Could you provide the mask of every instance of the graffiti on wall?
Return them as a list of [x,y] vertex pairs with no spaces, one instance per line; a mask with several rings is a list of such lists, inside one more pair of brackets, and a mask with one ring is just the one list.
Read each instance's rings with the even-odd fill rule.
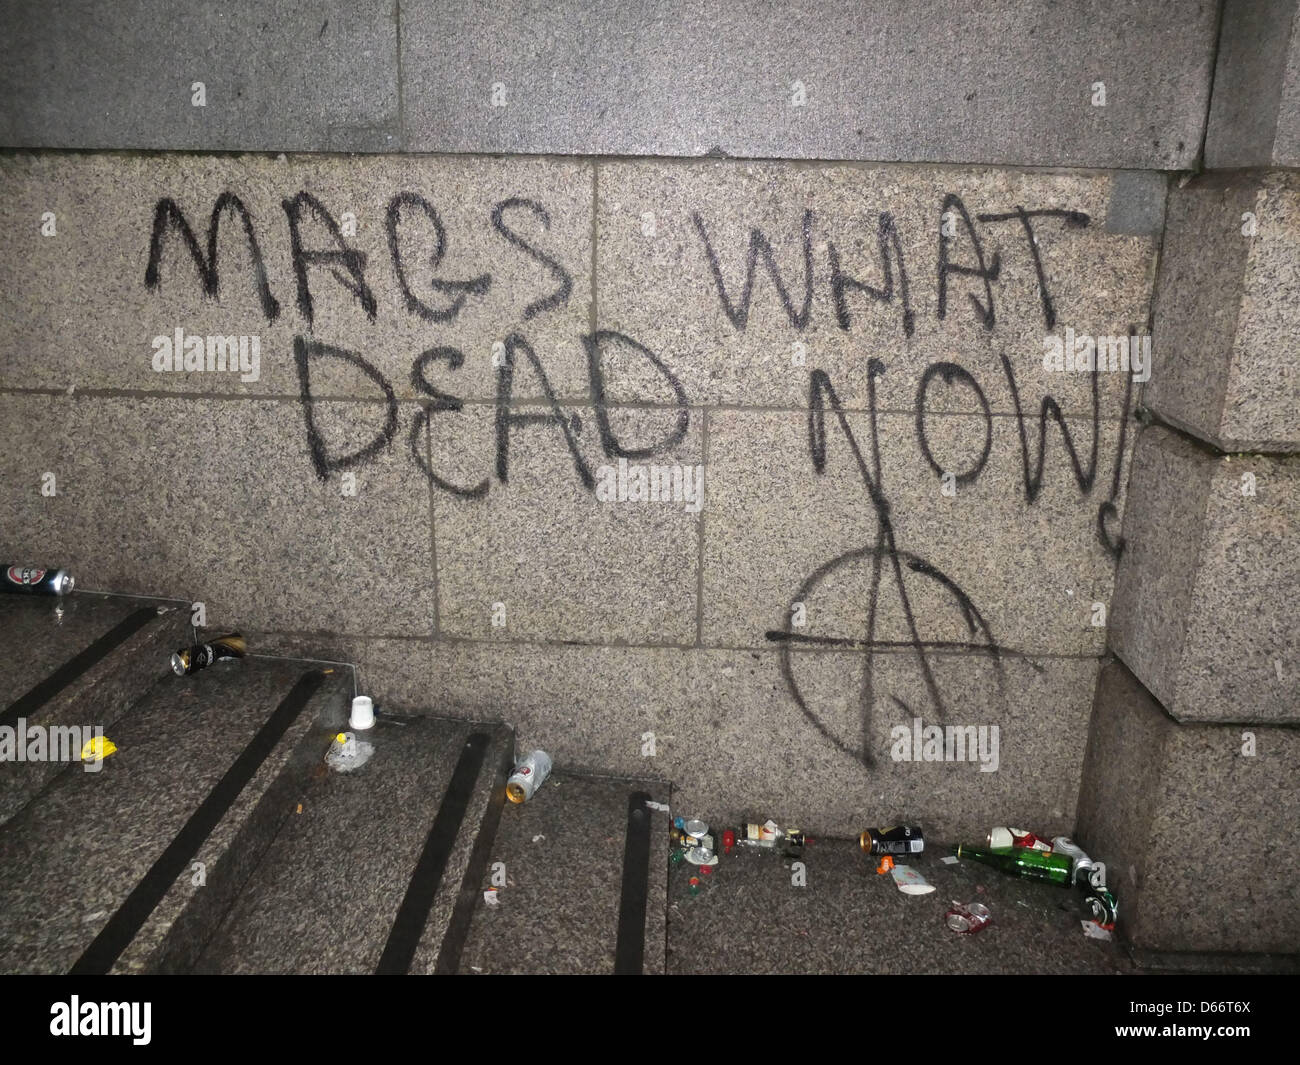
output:
[[[223,284],[250,283],[266,321],[277,322],[291,300],[306,330],[292,341],[308,449],[317,478],[362,468],[398,444],[435,489],[460,499],[483,500],[496,482],[507,485],[519,429],[545,427],[559,435],[582,487],[595,493],[598,479],[578,443],[583,422],[557,399],[545,357],[528,339],[528,326],[568,305],[575,281],[551,231],[551,214],[544,203],[517,195],[492,205],[484,220],[505,255],[524,256],[539,267],[546,285],[519,295],[518,324],[495,352],[494,455],[483,478],[461,484],[433,466],[421,442],[429,422],[464,410],[450,383],[467,360],[460,348],[440,344],[412,354],[408,380],[420,406],[405,433],[399,431],[399,406],[392,382],[365,356],[314,335],[317,305],[322,297],[354,302],[370,322],[376,322],[375,270],[392,271],[406,313],[435,328],[456,321],[494,288],[493,273],[443,277],[448,231],[435,205],[417,191],[402,190],[390,197],[384,217],[385,264],[354,247],[327,205],[306,190],[282,201],[292,259],[293,293],[272,291],[254,218],[236,192],[223,192],[212,206],[204,237],[173,198],[154,204],[144,284],[152,293],[183,281],[188,257],[204,297],[217,298]],[[900,542],[896,510],[883,475],[876,382],[889,369],[889,352],[864,352],[868,394],[865,432],[853,430],[831,374],[820,368],[807,369],[807,461],[813,474],[824,473],[830,448],[847,449],[874,517],[874,530],[858,547],[821,562],[773,611],[781,610],[785,622],[763,634],[779,651],[787,691],[808,719],[840,750],[871,765],[874,755],[867,744],[839,734],[811,708],[794,674],[792,651],[807,644],[856,651],[865,657],[861,698],[863,736],[871,735],[874,655],[883,650],[911,654],[921,675],[928,706],[898,705],[941,722],[946,714],[944,695],[931,667],[931,652],[957,650],[988,657],[1001,684],[1004,649],[980,605],[935,560],[922,557]],[[987,249],[988,232],[1015,232],[1034,273],[1043,325],[1048,332],[1058,325],[1052,281],[1039,249],[1043,239],[1064,239],[1092,224],[1086,212],[1058,206],[971,212],[958,192],[948,192],[935,206],[936,272],[923,278],[906,259],[898,221],[886,210],[874,218],[874,284],[850,274],[835,241],[814,242],[820,219],[809,209],[791,219],[800,236],[800,261],[780,263],[766,231],[750,228],[742,277],[727,276],[714,225],[698,211],[691,215],[691,231],[720,313],[738,334],[747,330],[756,290],[770,285],[795,336],[810,328],[816,276],[828,277],[835,328],[851,335],[856,317],[879,313],[896,317],[899,345],[907,345],[916,332],[919,284],[935,285],[937,321],[968,314],[988,334],[998,330],[1002,252]],[[671,353],[656,352],[624,331],[594,329],[580,338],[600,451],[611,460],[655,459],[685,440],[691,421],[691,395],[673,370]],[[1133,383],[1126,373],[1123,402],[1109,417],[1119,421],[1119,440],[1111,469],[1098,464],[1103,408],[1097,373],[1092,374],[1084,427],[1068,420],[1056,395],[1044,394],[1035,410],[1025,402],[1013,363],[1001,353],[998,369],[1011,398],[1018,437],[1020,477],[1025,505],[1034,506],[1043,488],[1046,457],[1057,436],[1081,499],[1093,499],[1096,541],[1113,558],[1122,552],[1117,509]],[[994,445],[993,414],[984,384],[975,373],[954,362],[936,359],[922,370],[914,398],[915,442],[921,459],[934,475],[973,485],[984,472]],[[383,424],[365,444],[345,452],[329,447],[316,421],[313,370],[328,359],[352,367],[371,380],[386,402]],[[611,425],[607,367],[613,354],[651,366],[673,398],[658,439],[623,440]],[[795,630],[793,605],[807,601],[843,568],[864,566],[869,570],[864,630],[856,637],[815,636]],[[966,391],[983,421],[983,441],[962,470],[943,469],[928,434],[937,385]],[[929,640],[913,594],[920,581],[932,583],[961,623],[962,640]],[[243,239],[251,265],[247,279],[222,278],[219,235],[232,229]],[[879,636],[877,607],[886,584],[901,607],[906,639],[887,641]],[[514,402],[519,371],[526,370],[544,398],[543,409],[520,409]]]

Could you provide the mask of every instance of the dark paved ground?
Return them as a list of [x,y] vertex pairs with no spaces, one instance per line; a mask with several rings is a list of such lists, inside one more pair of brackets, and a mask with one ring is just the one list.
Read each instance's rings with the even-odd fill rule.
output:
[[[1119,943],[1085,938],[1074,891],[1048,885],[1023,882],[967,861],[945,866],[939,858],[949,849],[935,846],[909,861],[937,890],[925,896],[903,896],[889,875],[876,876],[875,861],[862,854],[856,841],[823,840],[805,849],[806,887],[792,886],[791,860],[777,855],[744,854],[722,859],[695,898],[688,894],[688,880],[697,870],[685,862],[671,869],[669,880],[668,971],[675,974],[726,973],[966,973],[1109,973],[1134,971]],[[992,923],[975,935],[957,935],[946,928],[944,915],[954,901],[984,903],[992,912]]]

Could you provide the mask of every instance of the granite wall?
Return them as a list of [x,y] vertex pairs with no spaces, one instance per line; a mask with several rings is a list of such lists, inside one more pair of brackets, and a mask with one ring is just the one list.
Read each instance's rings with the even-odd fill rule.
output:
[[0,160],[0,284],[10,308],[0,327],[3,555],[68,565],[84,587],[185,597],[203,603],[208,627],[243,626],[260,647],[358,661],[365,686],[387,706],[505,718],[572,768],[669,777],[683,805],[726,817],[767,811],[827,833],[906,816],[953,836],[1008,822],[1071,829],[1096,675],[1105,646],[1138,393],[1150,363],[1083,373],[1054,355],[1144,348],[1166,181],[1153,172],[471,156],[255,156],[12,153]]
[[1300,261],[1300,189],[1291,170],[1300,104],[1294,93],[1294,3],[1226,2],[1205,146],[1208,170],[1171,190],[1154,300],[1154,368],[1143,398],[1146,423],[1135,446],[1110,638],[1119,661],[1107,664],[1098,688],[1080,799],[1078,833],[1085,847],[1111,857],[1124,898],[1120,927],[1141,961],[1156,965],[1186,965],[1185,953],[1249,952],[1294,968],[1300,951],[1296,882],[1300,874],[1300,605],[1300,359],[1300,316],[1295,307]]
[[[1297,954],[1295,911],[1300,543],[1300,216],[1297,0],[1101,0],[772,5],[486,3],[463,9],[423,0],[241,0],[222,6],[9,2],[0,54],[0,497],[0,556],[69,565],[85,588],[191,598],[209,629],[240,625],[260,651],[349,660],[383,706],[507,720],[569,768],[672,779],[676,805],[717,819],[769,814],[826,835],[907,817],[937,836],[981,837],[994,823],[1072,832],[1111,865],[1129,945],[1148,955],[1195,951]],[[1246,890],[1211,860],[1245,841],[1259,853]]]

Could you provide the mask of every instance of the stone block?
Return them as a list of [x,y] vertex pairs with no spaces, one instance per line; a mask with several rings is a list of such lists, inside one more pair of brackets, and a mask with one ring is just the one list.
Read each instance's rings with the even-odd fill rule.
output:
[[1111,635],[1112,648],[1176,720],[1280,724],[1300,722],[1300,609],[1291,591],[1300,584],[1300,457],[1220,456],[1165,428],[1145,428],[1136,446],[1124,530],[1126,545],[1116,576]]
[[1172,193],[1155,300],[1152,376],[1142,399],[1162,418],[1224,451],[1300,452],[1300,368],[1295,355],[1300,325],[1294,306],[1300,283],[1300,177],[1279,170],[1207,175]]
[[[0,144],[24,147],[99,149],[386,151],[399,150],[398,22],[394,6],[386,0],[308,2],[304,0],[240,0],[220,7],[174,4],[159,0],[106,7],[82,0],[52,6],[29,0],[9,0],[5,5],[6,38],[0,46],[0,96],[8,102],[0,119]],[[198,81],[203,84],[203,105],[195,105]]]
[[[323,482],[315,474],[300,401],[9,395],[0,400],[0,419],[13,446],[4,450],[0,472],[9,521],[0,540],[5,556],[47,558],[71,569],[85,588],[148,595],[162,593],[206,603],[208,625],[353,635],[432,635],[434,619],[433,588],[425,578],[432,566],[428,484],[415,464],[382,450],[372,465],[356,472],[356,495],[345,496],[339,476]],[[366,440],[384,423],[382,406],[359,401],[318,402],[319,427],[332,452]],[[414,404],[399,404],[403,428],[414,422]],[[55,496],[41,495],[46,472],[55,474]]]
[[1205,142],[1205,165],[1213,170],[1250,167],[1295,166],[1300,160],[1300,50],[1293,32],[1297,15],[1296,0],[1224,0]]
[[[703,501],[696,493],[703,456],[699,409],[687,411],[682,440],[651,458],[609,459],[598,444],[597,411],[590,407],[566,408],[573,445],[547,407],[522,409],[511,417],[544,418],[539,422],[517,422],[511,427],[505,480],[492,461],[494,436],[500,440],[497,408],[477,404],[456,415],[435,415],[430,424],[432,467],[440,478],[462,490],[486,486],[481,496],[465,497],[435,487],[433,501],[440,636],[466,638],[689,645],[695,644],[699,557],[698,525],[708,490],[706,466]],[[630,450],[671,438],[683,425],[676,410],[643,408],[608,411],[610,430]],[[639,495],[642,477],[652,498],[631,499],[633,487]],[[651,469],[669,472],[651,482]],[[626,499],[620,500],[620,481],[626,481]]]
[[[110,389],[250,398],[301,395],[304,385],[294,340],[312,344],[304,353],[308,391],[316,398],[432,397],[434,391],[470,399],[497,399],[497,369],[508,337],[517,334],[542,360],[555,395],[585,397],[589,392],[582,336],[591,326],[591,168],[575,160],[294,156],[152,156],[19,154],[0,160],[0,275],[11,309],[0,326],[0,386],[21,388]],[[219,346],[208,369],[208,338],[247,338],[247,368],[218,370]],[[176,353],[176,330],[182,332],[182,355],[197,336],[205,368],[159,370],[154,363]],[[547,395],[538,375],[517,372],[512,399],[541,400]],[[296,203],[303,281],[298,278],[288,204]],[[213,266],[211,216],[220,202]],[[179,223],[182,218],[194,240],[201,269]],[[255,256],[243,225],[245,217],[258,247]]]
[[1094,858],[1106,862],[1108,879],[1120,902],[1120,928],[1133,947],[1143,951],[1300,953],[1299,833],[1297,771],[1300,766],[1300,734],[1293,728],[1180,723],[1171,718],[1121,662],[1110,662],[1101,672],[1079,802],[1077,840]]
[[410,150],[854,159],[1174,169],[1191,167],[1198,153],[1210,89],[1218,6],[1205,0],[1190,4],[1125,0],[1046,6],[1023,0],[993,6],[890,2],[855,9],[820,0],[795,8],[673,3],[652,8],[626,3],[595,10],[570,1],[527,13],[505,0],[494,0],[469,10],[428,2],[405,3],[402,10],[403,108]]

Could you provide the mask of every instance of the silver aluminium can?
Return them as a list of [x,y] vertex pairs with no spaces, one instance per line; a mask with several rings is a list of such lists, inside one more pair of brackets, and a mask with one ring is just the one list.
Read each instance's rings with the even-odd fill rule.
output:
[[515,767],[507,781],[506,794],[510,801],[517,804],[529,801],[541,785],[548,777],[552,768],[552,760],[544,750],[534,750],[522,759]]

